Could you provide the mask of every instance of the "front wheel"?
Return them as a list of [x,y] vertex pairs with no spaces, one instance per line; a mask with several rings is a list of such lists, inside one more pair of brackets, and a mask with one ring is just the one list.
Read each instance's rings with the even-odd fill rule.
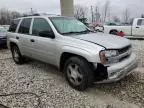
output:
[[66,78],[68,82],[74,89],[79,90],[81,91],[86,89],[87,88],[92,84],[94,76],[94,73],[92,68],[88,61],[80,57],[70,57],[72,58],[68,59],[65,65],[64,70]]
[[24,62],[24,60],[20,52],[19,48],[15,45],[14,44],[11,48],[12,55],[13,59],[16,64],[23,64]]

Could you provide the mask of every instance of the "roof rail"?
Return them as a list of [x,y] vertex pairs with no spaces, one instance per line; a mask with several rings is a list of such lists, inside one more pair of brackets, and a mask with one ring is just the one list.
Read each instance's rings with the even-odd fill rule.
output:
[[41,13],[34,13],[36,14],[24,15],[23,16],[23,17],[34,16],[61,16],[59,15],[53,14]]
[[28,15],[23,15],[23,17],[34,16],[40,16],[40,14],[36,14],[38,13],[34,14]]

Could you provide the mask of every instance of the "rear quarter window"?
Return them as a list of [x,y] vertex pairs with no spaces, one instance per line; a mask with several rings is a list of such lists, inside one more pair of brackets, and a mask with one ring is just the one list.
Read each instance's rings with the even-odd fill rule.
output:
[[15,19],[17,20],[13,20],[8,31],[11,32],[15,32],[20,21],[20,19]]

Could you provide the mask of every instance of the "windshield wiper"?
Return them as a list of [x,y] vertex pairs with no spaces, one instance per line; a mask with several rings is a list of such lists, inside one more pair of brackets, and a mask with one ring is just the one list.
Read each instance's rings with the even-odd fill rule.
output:
[[62,33],[63,34],[70,34],[77,33],[75,34],[79,33],[78,34],[92,32],[89,30],[83,30],[85,31],[80,31],[76,32],[78,31],[72,32],[74,31]]
[[67,32],[61,34],[69,34],[78,33],[80,32],[74,32],[70,31],[72,32]]
[[88,33],[92,31],[89,30],[85,30],[83,31],[78,32],[80,33]]

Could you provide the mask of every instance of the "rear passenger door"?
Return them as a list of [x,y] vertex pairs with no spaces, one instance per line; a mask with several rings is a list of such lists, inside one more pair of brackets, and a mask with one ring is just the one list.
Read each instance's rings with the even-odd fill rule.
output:
[[33,49],[32,44],[30,40],[31,35],[30,34],[30,30],[32,18],[25,18],[23,19],[22,20],[19,27],[17,36],[15,37],[19,40],[20,44],[20,48],[23,55],[30,57],[32,56],[32,47]]
[[56,51],[56,48],[55,39],[51,37],[48,35],[44,36],[46,35],[42,35],[46,33],[47,34],[54,34],[47,20],[43,18],[34,18],[33,22],[32,31],[32,38],[31,38],[33,41],[33,48],[34,50],[32,54],[33,58],[38,59],[38,60],[46,62],[51,64],[55,64],[56,63],[55,59],[56,61],[56,56],[55,58],[56,54],[55,55]]

